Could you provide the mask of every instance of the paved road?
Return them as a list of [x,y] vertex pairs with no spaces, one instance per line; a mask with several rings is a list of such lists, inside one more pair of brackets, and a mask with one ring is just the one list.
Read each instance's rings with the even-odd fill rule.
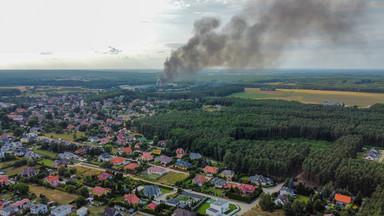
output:
[[[247,203],[235,200],[230,199],[226,199],[233,203],[239,206],[240,206],[241,210],[237,213],[235,214],[240,215],[241,215],[251,209],[258,204],[259,199],[257,199],[251,203]],[[263,188],[263,192],[271,194],[272,193],[279,192],[284,183],[280,183],[274,187],[268,188]],[[107,169],[98,167],[97,165],[94,165],[86,163],[79,163],[72,166],[79,166],[86,167],[99,170],[103,172],[109,170]],[[148,183],[161,185],[161,184],[154,182],[141,179],[129,174],[124,174],[124,177],[129,177],[133,179],[138,180],[145,182],[149,182]],[[218,197],[211,195],[206,194],[193,191],[185,190],[191,193],[200,195],[214,199],[223,199]],[[162,196],[157,198],[156,201],[160,201],[161,199],[165,199],[166,196],[170,194],[177,192],[177,188],[173,187],[173,191],[163,195]]]

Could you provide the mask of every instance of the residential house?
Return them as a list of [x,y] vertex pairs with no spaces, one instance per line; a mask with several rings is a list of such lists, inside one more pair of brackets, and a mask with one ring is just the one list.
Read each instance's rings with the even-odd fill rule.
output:
[[140,202],[140,198],[137,197],[135,193],[130,194],[128,195],[129,194],[124,195],[125,201],[131,204],[132,205],[136,204]]
[[110,142],[110,139],[108,138],[102,138],[100,141],[100,143],[104,145],[105,144],[106,144]]
[[132,153],[132,148],[130,147],[126,147],[122,149],[122,151],[127,153],[127,155],[131,155]]
[[68,165],[70,162],[69,160],[55,160],[52,164],[51,166],[55,168],[59,168],[59,167]]
[[72,208],[74,208],[70,205],[62,205],[60,206],[59,206],[51,210],[51,215],[54,216],[64,216],[68,215],[72,212]]
[[28,199],[24,199],[22,200],[17,202],[13,204],[12,205],[19,208],[19,209],[23,209],[29,207],[30,203],[30,200]]
[[255,187],[255,186],[247,184],[242,184],[239,186],[239,190],[240,188],[241,193],[245,194],[254,193],[256,188]]
[[128,161],[126,159],[121,157],[116,157],[118,158],[114,158],[110,161],[114,164],[113,165],[117,166],[123,164],[124,164]]
[[37,215],[40,214],[46,214],[48,211],[47,205],[38,203],[34,204],[31,204],[30,207],[30,213],[33,214]]
[[212,176],[212,175],[217,173],[219,169],[220,168],[210,166],[206,166],[206,167],[202,169],[205,173],[207,173],[208,176]]
[[265,177],[262,175],[257,175],[256,173],[256,175],[249,177],[248,180],[257,185],[261,184],[262,185],[268,185],[273,184],[273,180],[269,178]]
[[111,189],[107,188],[104,188],[97,186],[93,189],[93,192],[92,190],[93,195],[99,195],[97,196],[105,195],[110,192],[111,192]]
[[78,154],[85,154],[86,152],[86,150],[82,148],[81,148],[77,150],[73,153]]
[[168,172],[167,170],[160,167],[153,166],[149,168],[148,167],[147,172],[150,174],[163,175],[167,173]]
[[102,216],[123,216],[123,214],[122,214],[116,210],[111,208],[106,208],[103,213]]
[[185,153],[183,149],[182,148],[178,148],[177,150],[176,148],[176,154],[184,154]]
[[202,176],[197,176],[192,180],[195,184],[199,184],[197,185],[201,186],[205,183],[204,182],[208,181],[208,179]]
[[15,206],[11,205],[10,205],[6,207],[4,207],[4,208],[0,210],[0,215],[3,216],[8,216],[15,215],[19,210],[19,208]]
[[280,190],[280,195],[288,195],[292,197],[296,197],[296,193],[295,195],[294,190],[288,187],[283,186]]
[[79,155],[78,157],[77,155],[70,152],[65,152],[58,155],[58,157],[62,159],[73,160],[73,159],[77,160],[79,159]]
[[210,204],[210,208],[206,209],[206,214],[210,216],[217,216],[224,215],[225,212],[229,210],[229,202],[227,200],[223,200],[219,199]]
[[24,156],[24,158],[31,160],[35,160],[39,159],[42,155],[38,153],[32,151],[28,151]]
[[155,161],[159,161],[163,166],[165,166],[172,161],[172,158],[168,156],[164,155],[161,155],[155,159]]
[[201,159],[201,155],[198,153],[190,153],[189,158],[190,156],[190,159],[196,160]]
[[211,182],[215,185],[216,188],[222,188],[227,185],[227,181],[223,180],[225,179],[217,178],[213,178],[212,180],[211,178]]
[[145,196],[150,197],[150,198],[153,197],[155,198],[160,196],[162,193],[162,192],[158,185],[146,185],[143,192]]
[[59,178],[59,176],[55,176],[49,175],[48,177],[44,178],[44,181],[48,182],[51,186],[56,187],[60,185]]
[[88,209],[86,207],[82,207],[76,211],[77,215],[80,216],[86,216],[88,213]]
[[8,176],[3,175],[1,176],[0,177],[0,186],[7,185],[11,183],[8,178]]
[[178,208],[173,212],[172,216],[196,216],[196,213],[194,212],[189,211],[184,209]]
[[102,162],[111,161],[113,158],[111,155],[107,153],[105,153],[101,154],[98,158],[98,162]]
[[190,168],[191,166],[188,162],[184,161],[177,161],[174,165],[174,167],[179,169],[186,170]]
[[113,175],[109,173],[104,172],[100,174],[98,178],[99,181],[101,181],[105,180],[109,178],[112,178],[113,176]]
[[289,197],[285,194],[283,195],[279,195],[274,201],[275,204],[278,205],[284,205],[289,201]]
[[88,138],[88,141],[92,143],[96,143],[100,141],[100,138],[96,136],[92,136]]
[[135,168],[139,167],[139,165],[135,163],[131,163],[127,165],[124,167],[124,169],[135,170]]
[[151,204],[147,205],[147,207],[153,210],[155,210],[158,205],[154,203],[149,203]]
[[14,154],[16,157],[23,157],[28,151],[28,149],[24,147],[20,147],[20,148],[15,149]]
[[221,172],[219,176],[223,177],[224,178],[228,180],[226,181],[232,181],[232,179],[235,173],[234,172],[234,171],[229,170],[225,170]]
[[141,155],[139,159],[140,160],[145,161],[149,161],[153,160],[153,156],[149,153],[145,153]]
[[18,174],[22,177],[31,177],[36,175],[37,173],[38,175],[38,171],[37,170],[30,167],[26,167],[28,168],[25,168]]
[[337,205],[338,205],[343,208],[347,205],[349,205],[351,202],[351,198],[350,196],[346,196],[341,194],[335,194],[335,198],[334,199]]
[[166,200],[165,199],[165,204],[171,206],[175,207],[179,207],[182,202],[180,201],[182,200],[176,199],[171,198]]

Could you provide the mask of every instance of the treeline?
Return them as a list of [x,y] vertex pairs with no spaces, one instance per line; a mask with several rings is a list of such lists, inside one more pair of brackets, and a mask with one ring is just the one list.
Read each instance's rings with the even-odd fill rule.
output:
[[11,88],[0,88],[0,96],[12,96],[21,95],[21,91],[19,89]]
[[362,210],[359,213],[359,215],[364,216],[379,216],[384,215],[384,188],[382,185],[378,185],[376,189],[371,198],[365,200],[364,203]]

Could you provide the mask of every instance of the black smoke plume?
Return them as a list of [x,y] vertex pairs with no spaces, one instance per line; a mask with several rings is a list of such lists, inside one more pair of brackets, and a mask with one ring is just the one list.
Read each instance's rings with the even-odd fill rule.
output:
[[262,68],[275,66],[281,58],[285,48],[294,42],[299,42],[303,37],[313,35],[336,44],[355,37],[354,27],[365,6],[364,0],[264,0],[261,5],[252,1],[247,4],[242,12],[232,17],[229,23],[222,27],[219,18],[209,17],[194,21],[194,36],[182,47],[171,52],[171,56],[164,62],[164,71],[159,74],[159,82],[165,82],[196,74],[201,69],[212,67],[243,68]]

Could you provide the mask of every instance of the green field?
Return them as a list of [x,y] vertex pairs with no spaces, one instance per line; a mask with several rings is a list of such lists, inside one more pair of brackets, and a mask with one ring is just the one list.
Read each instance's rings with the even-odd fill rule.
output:
[[[200,206],[200,207],[197,211],[197,213],[202,214],[204,214],[205,216],[206,212],[206,208],[207,210],[210,206],[210,203],[204,202],[204,204]],[[214,200],[210,199],[211,202],[214,202]]]
[[57,153],[55,153],[50,151],[38,149],[35,149],[34,151],[40,154],[46,155],[51,157],[55,157],[59,154]]
[[244,92],[240,92],[242,93],[234,93],[228,96],[229,97],[237,97],[242,98],[257,99],[268,98],[272,98],[276,96],[272,95],[260,94],[255,94]]
[[305,196],[299,195],[297,195],[297,199],[296,197],[295,201],[302,201],[307,202],[309,199],[310,198]]
[[54,161],[49,159],[42,159],[40,160],[36,163],[40,164],[44,165],[43,164],[47,166],[51,166]]
[[[46,133],[45,136],[49,138],[58,139],[60,138],[67,141],[74,141],[73,138],[73,134],[72,132],[68,134],[65,131],[63,134],[51,133]],[[76,132],[76,136],[79,137],[85,136],[84,135],[84,133],[82,132]]]
[[189,175],[187,174],[178,173],[174,172],[170,172],[160,178],[156,182],[160,183],[162,182],[166,184],[168,183],[170,184],[174,184],[178,181],[186,179]]

